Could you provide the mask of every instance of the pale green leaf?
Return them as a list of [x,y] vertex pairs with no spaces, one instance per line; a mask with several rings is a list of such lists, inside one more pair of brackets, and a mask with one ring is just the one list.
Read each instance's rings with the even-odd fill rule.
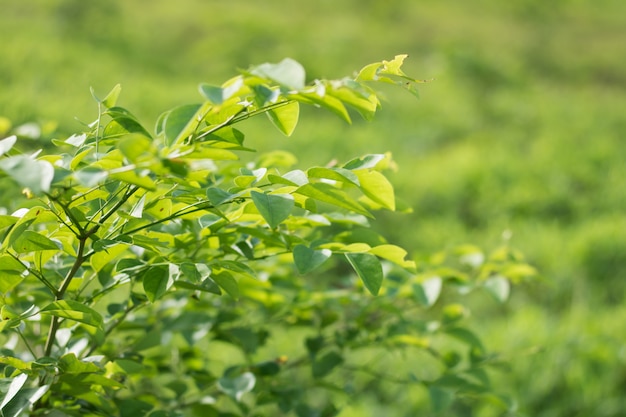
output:
[[436,276],[427,279],[420,283],[413,285],[414,295],[419,302],[424,305],[428,307],[432,306],[436,302],[439,297],[441,293],[443,281],[440,277]]
[[346,253],[345,256],[370,293],[374,295],[377,295],[382,284],[383,278],[383,272],[381,263],[376,256],[368,253]]
[[17,136],[13,135],[1,140],[0,141],[0,156],[6,153],[13,147],[17,140]]
[[304,68],[300,63],[290,58],[286,58],[277,64],[265,63],[255,67],[250,72],[254,75],[268,79],[288,88],[298,90],[304,88],[306,75]]
[[273,108],[266,113],[271,121],[281,132],[287,136],[291,135],[295,129],[299,118],[299,102],[293,101]]
[[404,249],[398,246],[389,244],[385,244],[383,245],[379,245],[370,249],[368,252],[379,257],[390,261],[404,268],[415,268],[415,261],[405,260],[407,253]]
[[107,95],[102,101],[102,103],[105,107],[109,108],[114,107],[120,94],[121,90],[121,86],[122,85],[118,84],[114,86],[114,87]]
[[506,302],[509,297],[510,293],[510,283],[508,279],[503,276],[499,275],[495,275],[487,279],[483,284],[484,288],[498,301],[502,303]]
[[250,194],[253,201],[257,209],[272,229],[276,228],[284,220],[289,217],[294,207],[294,197],[289,194],[268,194],[252,191]]
[[395,196],[393,186],[382,173],[372,170],[356,170],[354,172],[359,179],[361,189],[364,194],[373,201],[390,210],[395,210]]
[[163,123],[163,128],[166,144],[170,146],[190,136],[199,126],[210,107],[210,103],[202,104],[185,105],[177,107],[170,111],[164,116]]
[[0,160],[0,168],[20,185],[28,188],[35,194],[40,194],[43,192],[49,192],[54,175],[54,167],[47,161],[41,160],[37,160],[25,155],[19,155]]
[[376,167],[377,164],[385,158],[385,154],[369,154],[371,155],[366,155],[360,158],[356,158],[344,164],[343,168],[350,170],[367,169]]
[[239,402],[240,402],[244,394],[253,390],[256,383],[256,378],[252,372],[246,372],[242,374],[234,377],[229,376],[225,376],[219,379],[217,385],[218,389]]

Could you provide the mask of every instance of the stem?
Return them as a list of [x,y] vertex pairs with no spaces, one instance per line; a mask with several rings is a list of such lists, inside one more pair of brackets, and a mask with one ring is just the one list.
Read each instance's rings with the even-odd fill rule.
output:
[[[76,259],[72,267],[68,272],[58,291],[55,292],[55,301],[62,300],[72,280],[85,260],[84,254],[85,248],[85,242],[88,237],[79,238],[79,246]],[[60,323],[59,317],[53,315],[51,322],[48,335],[46,341],[44,353],[44,356],[50,356],[52,349]]]
[[95,234],[108,218],[112,216],[121,206],[127,202],[127,200],[139,189],[138,185],[130,188],[122,198],[105,214],[100,218],[97,224],[83,235],[84,238],[87,238]]
[[18,327],[17,332],[22,341],[25,345],[28,350],[33,357],[33,359],[36,359],[38,357],[33,350],[29,344],[27,340],[23,334]]

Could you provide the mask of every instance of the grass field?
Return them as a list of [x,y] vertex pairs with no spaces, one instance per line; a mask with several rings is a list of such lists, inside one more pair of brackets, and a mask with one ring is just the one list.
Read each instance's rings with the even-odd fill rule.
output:
[[[418,256],[466,242],[493,249],[510,235],[510,244],[522,251],[541,272],[541,280],[515,288],[511,303],[503,307],[489,300],[476,300],[474,326],[494,349],[511,359],[511,370],[494,376],[501,389],[517,396],[520,412],[528,416],[622,416],[626,407],[626,187],[626,30],[626,3],[617,0],[571,1],[520,0],[515,2],[442,0],[376,2],[372,0],[321,0],[314,2],[165,0],[88,2],[81,0],[4,2],[0,16],[0,116],[10,119],[15,127],[33,120],[54,136],[64,137],[98,114],[88,87],[103,95],[117,83],[122,83],[121,103],[151,126],[161,111],[199,98],[195,88],[199,82],[221,83],[242,67],[292,56],[309,69],[309,77],[342,77],[368,63],[408,53],[407,73],[430,81],[422,86],[420,100],[391,90],[378,118],[372,123],[356,120],[351,127],[329,116],[304,117],[294,136],[286,139],[270,130],[251,145],[261,150],[278,145],[294,153],[304,165],[376,152],[392,151],[400,169],[392,176],[400,197],[414,210],[411,214],[382,215],[379,226],[391,232],[390,239],[405,246]],[[344,415],[383,415],[373,404],[355,404]],[[492,416],[485,408],[460,415]],[[404,416],[401,406],[384,414]]]

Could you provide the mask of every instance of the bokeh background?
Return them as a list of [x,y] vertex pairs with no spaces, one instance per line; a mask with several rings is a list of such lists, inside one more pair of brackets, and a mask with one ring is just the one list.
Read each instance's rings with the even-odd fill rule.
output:
[[622,0],[511,0],[402,0],[232,1],[184,0],[48,0],[4,1],[0,5],[0,135],[11,129],[24,135],[65,137],[98,115],[89,87],[104,96],[115,84],[122,83],[121,105],[132,110],[147,125],[152,125],[161,112],[174,106],[201,100],[195,87],[201,82],[219,84],[250,65],[293,57],[308,69],[308,78],[340,78],[369,63],[407,52],[406,73],[432,81],[422,85],[420,99],[391,90],[381,112],[373,122],[355,121],[351,127],[325,114],[304,115],[293,137],[283,138],[267,125],[250,126],[263,132],[249,145],[261,150],[279,147],[293,152],[304,166],[371,153],[392,151],[400,169],[391,176],[399,194],[413,213],[382,215],[376,226],[417,257],[466,242],[490,249],[507,239],[540,270],[540,280],[515,288],[510,304],[475,306],[472,325],[490,347],[510,359],[510,370],[494,375],[498,388],[515,396],[524,415],[545,417],[580,416],[623,416],[626,405],[626,110],[626,3]]

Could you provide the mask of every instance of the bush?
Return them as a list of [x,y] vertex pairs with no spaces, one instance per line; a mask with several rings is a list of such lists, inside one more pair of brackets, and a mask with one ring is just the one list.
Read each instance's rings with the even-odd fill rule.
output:
[[[481,288],[505,302],[510,284],[534,273],[515,251],[502,247],[487,257],[477,248],[466,246],[417,262],[406,258],[408,253],[369,228],[373,210],[396,210],[394,189],[382,172],[394,166],[390,155],[374,154],[304,170],[294,168],[296,157],[280,149],[260,155],[251,163],[239,162],[238,153],[253,151],[244,142],[245,134],[234,126],[263,113],[280,132],[290,136],[297,124],[300,104],[321,107],[350,122],[348,107],[370,120],[381,103],[371,85],[388,82],[415,92],[416,81],[400,70],[405,57],[369,64],[352,78],[306,82],[304,68],[293,60],[253,67],[220,86],[199,85],[204,102],[176,107],[159,116],[154,136],[126,109],[116,105],[121,88],[117,85],[103,100],[94,94],[100,114],[87,130],[55,142],[51,152],[25,153],[16,135],[0,140],[0,170],[30,197],[15,213],[0,215],[1,318],[3,415],[92,416],[253,416],[294,413],[298,416],[332,416],[373,392],[381,405],[397,403],[400,394],[388,386],[417,386],[423,395],[400,406],[405,410],[422,410],[427,396],[435,412],[484,400],[513,411],[513,401],[492,391],[486,369],[500,362],[462,321],[470,313],[457,296]],[[385,367],[388,360],[405,362],[405,372],[391,375]]]

